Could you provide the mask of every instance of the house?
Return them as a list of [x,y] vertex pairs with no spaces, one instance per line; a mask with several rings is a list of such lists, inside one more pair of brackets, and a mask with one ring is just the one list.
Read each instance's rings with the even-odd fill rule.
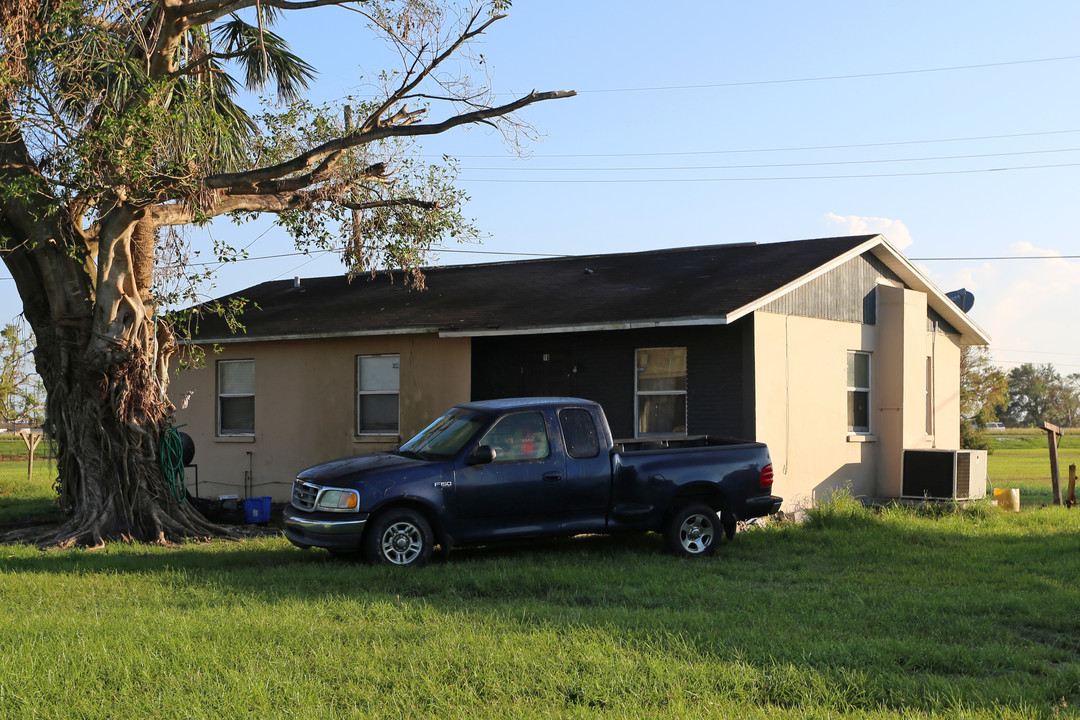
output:
[[904,448],[959,448],[959,362],[961,345],[986,345],[990,338],[880,234],[765,244],[734,244],[427,269],[425,291],[408,290],[401,273],[266,282],[235,294],[258,306],[240,319],[247,330],[234,334],[217,318],[205,318],[186,343],[221,349],[207,354],[204,367],[176,373],[170,395],[186,400],[176,419],[195,440],[201,495],[267,495],[285,501],[294,475],[304,467],[336,457],[394,448],[452,405],[469,400],[532,395],[579,396],[599,401],[606,408],[615,437],[732,436],[767,442],[775,465],[775,492],[785,498],[785,508],[804,506],[842,486],[867,497],[899,497]]

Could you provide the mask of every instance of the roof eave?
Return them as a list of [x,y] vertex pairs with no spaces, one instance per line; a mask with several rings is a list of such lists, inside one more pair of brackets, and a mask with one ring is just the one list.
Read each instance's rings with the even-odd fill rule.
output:
[[251,336],[243,335],[233,335],[222,337],[214,337],[178,340],[177,344],[182,346],[221,345],[243,343],[343,338],[394,335],[429,334],[437,333],[439,329],[435,327],[419,327],[415,328],[398,328],[370,329],[350,331],[289,333],[285,334]]
[[602,323],[587,323],[553,326],[545,326],[447,329],[439,332],[439,337],[470,337],[526,335],[638,329],[648,328],[723,325],[730,324],[731,320],[729,316],[697,316],[667,319],[644,319]]
[[882,236],[881,241],[871,250],[877,258],[903,279],[906,284],[913,289],[927,294],[928,305],[940,315],[961,334],[961,345],[989,345],[991,341],[989,334],[960,309],[954,302]]

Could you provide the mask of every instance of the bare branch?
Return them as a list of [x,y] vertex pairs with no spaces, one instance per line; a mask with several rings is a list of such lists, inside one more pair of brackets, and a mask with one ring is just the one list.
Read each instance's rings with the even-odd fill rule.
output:
[[396,137],[415,137],[439,134],[458,126],[481,122],[490,118],[504,116],[536,102],[576,96],[576,91],[561,91],[532,92],[508,104],[495,107],[485,108],[451,117],[439,123],[379,127],[372,130],[362,131],[329,141],[282,163],[272,166],[236,173],[226,173],[208,176],[205,180],[205,187],[212,189],[224,189],[248,186],[253,187],[261,183],[279,179],[295,173],[302,172],[318,164],[326,156],[376,141]]
[[[380,124],[379,118],[395,103],[412,91],[440,65],[453,55],[461,46],[482,33],[495,22],[505,17],[505,15],[494,15],[476,29],[472,27],[480,15],[477,9],[469,19],[459,37],[445,50],[425,65],[412,81],[406,81],[375,111],[368,118],[365,122],[362,129],[370,129]],[[419,53],[416,59],[419,63]]]

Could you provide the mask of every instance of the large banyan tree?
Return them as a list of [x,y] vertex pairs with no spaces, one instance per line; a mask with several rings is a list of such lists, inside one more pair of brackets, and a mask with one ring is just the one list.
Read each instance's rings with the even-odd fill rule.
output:
[[[483,57],[470,53],[470,43],[501,17],[508,1],[452,9],[444,0],[4,0],[0,5],[0,252],[18,287],[26,317],[36,337],[35,362],[47,390],[46,428],[56,445],[59,501],[67,516],[64,526],[37,540],[51,544],[97,546],[114,537],[158,542],[218,532],[189,505],[176,500],[161,471],[159,449],[174,412],[167,396],[168,367],[177,343],[162,313],[163,269],[183,266],[183,229],[229,214],[236,221],[269,212],[302,246],[340,249],[348,268],[417,267],[428,250],[449,236],[472,230],[461,214],[462,194],[452,186],[453,165],[421,163],[411,149],[417,138],[476,123],[499,127],[512,141],[528,129],[512,113],[535,102],[573,95],[569,92],[534,92],[499,105],[490,89],[471,80],[470,68],[483,76]],[[292,15],[324,6],[357,19],[400,65],[383,72],[367,98],[337,107],[312,105],[300,99],[315,72],[276,32]],[[266,88],[278,98],[257,112],[244,109],[245,99]]]

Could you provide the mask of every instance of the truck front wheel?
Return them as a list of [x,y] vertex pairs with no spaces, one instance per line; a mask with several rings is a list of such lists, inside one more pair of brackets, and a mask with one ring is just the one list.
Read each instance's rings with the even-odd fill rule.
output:
[[431,558],[433,547],[433,534],[430,524],[420,513],[408,508],[389,509],[376,517],[364,537],[364,555],[371,563],[419,566],[424,564]]
[[681,507],[670,516],[664,534],[666,547],[673,553],[685,557],[700,557],[713,555],[724,531],[719,518],[714,510],[705,504],[695,503]]

